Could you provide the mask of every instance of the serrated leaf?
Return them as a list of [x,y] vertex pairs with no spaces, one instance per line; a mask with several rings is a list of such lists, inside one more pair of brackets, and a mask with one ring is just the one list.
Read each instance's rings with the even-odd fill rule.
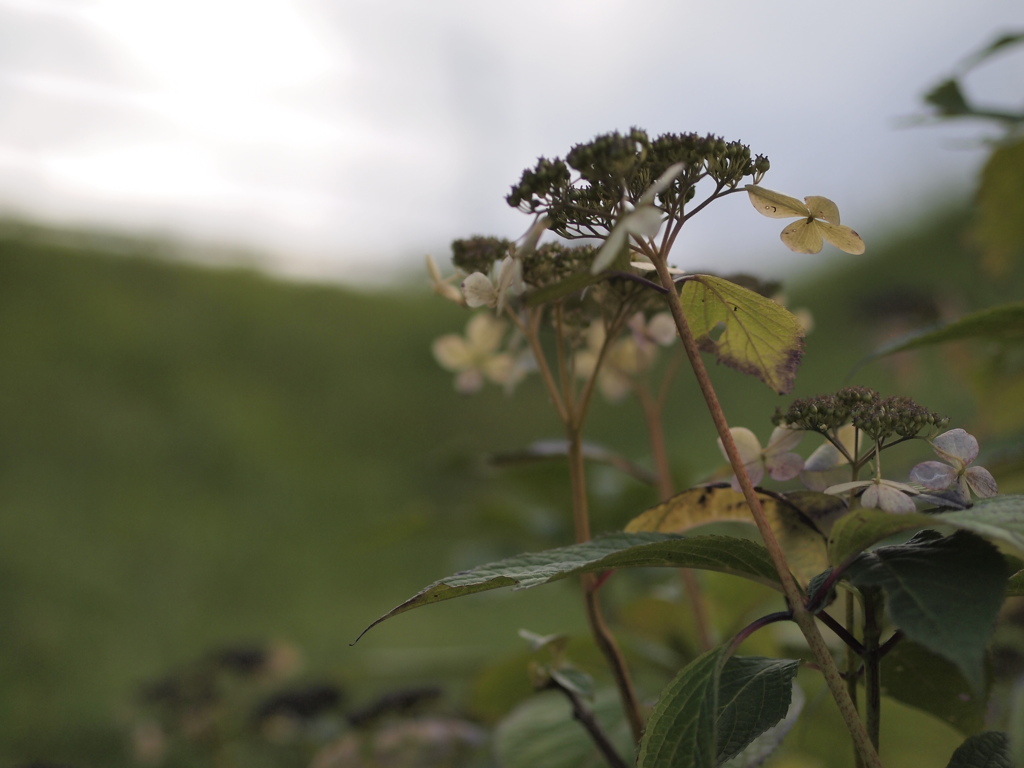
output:
[[955,321],[902,336],[878,348],[864,362],[894,353],[966,339],[981,338],[1002,341],[1024,341],[1024,303],[1013,303],[983,310],[963,317]]
[[996,731],[988,731],[968,738],[953,754],[946,768],[1015,768],[1010,752],[1009,741],[1007,734]]
[[[830,527],[832,518],[846,509],[845,502],[837,496],[811,492],[799,492],[795,494],[779,494],[761,491],[758,495],[764,512],[783,549],[790,567],[802,584],[829,566],[824,537],[817,525],[819,521]],[[724,484],[698,487],[680,493],[642,513],[627,524],[626,532],[653,531],[667,533],[683,533],[699,526],[719,522],[738,522],[754,525],[750,511],[742,494]]]
[[665,688],[648,721],[640,746],[637,762],[638,768],[713,768],[738,753],[760,735],[780,721],[786,715],[791,702],[793,678],[799,665],[798,661],[751,657],[726,659],[727,646],[720,646],[707,652],[693,661]]
[[906,637],[956,664],[976,692],[984,688],[984,656],[1004,595],[1007,574],[1005,560],[993,545],[976,535],[960,530],[945,538],[934,531],[924,531],[905,544],[881,547],[861,555],[848,568],[845,575],[857,587],[880,587],[885,590],[887,612],[893,624],[902,629]]
[[432,584],[370,624],[360,635],[387,619],[421,606],[502,587],[523,589],[585,573],[635,567],[678,567],[711,570],[737,575],[779,589],[778,576],[764,547],[752,541],[728,536],[698,536],[690,537],[653,533],[617,533],[580,544],[512,557],[455,574]]
[[1024,553],[1024,495],[1006,495],[978,501],[968,509],[931,514],[917,513],[905,515],[896,515],[873,509],[860,509],[846,515],[836,522],[829,537],[828,547],[830,562],[837,566],[874,544],[898,533],[941,525],[948,525],[1006,543]]
[[797,318],[780,304],[725,279],[707,275],[695,275],[685,279],[680,294],[683,311],[700,348],[715,355],[719,362],[760,379],[778,393],[785,394],[792,390],[803,349],[803,331]]
[[895,645],[883,658],[881,666],[882,694],[928,713],[949,724],[966,735],[977,733],[984,725],[988,697],[972,691],[969,683],[953,663],[915,642],[904,640]]

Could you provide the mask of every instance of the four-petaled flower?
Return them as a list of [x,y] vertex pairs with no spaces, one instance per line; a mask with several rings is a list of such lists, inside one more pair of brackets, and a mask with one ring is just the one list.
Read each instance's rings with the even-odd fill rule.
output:
[[500,313],[504,307],[507,293],[520,294],[524,288],[522,278],[522,262],[512,256],[507,256],[494,269],[493,279],[480,272],[474,272],[464,279],[461,286],[466,305],[472,308],[486,307],[494,308]]
[[752,204],[762,215],[773,218],[790,218],[797,217],[801,220],[788,225],[782,232],[780,238],[788,248],[799,253],[814,254],[822,251],[823,239],[846,253],[859,254],[865,252],[865,246],[859,235],[849,227],[840,225],[840,217],[837,205],[827,198],[819,196],[805,197],[805,204],[794,198],[754,185],[747,185],[745,189]]
[[825,494],[841,495],[858,488],[865,488],[860,498],[861,506],[867,508],[876,508],[890,513],[901,514],[913,513],[917,510],[911,496],[917,493],[916,489],[909,485],[876,477],[876,479],[844,483],[824,489]]
[[[785,481],[797,477],[805,464],[798,454],[791,452],[803,437],[803,431],[780,426],[774,429],[767,445],[763,449],[755,433],[744,427],[735,427],[730,429],[734,441],[752,485],[758,485],[764,476],[766,470],[774,480]],[[741,491],[738,478],[733,475],[732,486],[734,490]],[[725,450],[720,437],[717,445],[724,456]]]
[[955,485],[956,493],[963,502],[969,502],[971,492],[982,498],[994,497],[998,492],[996,481],[988,470],[982,467],[970,466],[977,457],[979,450],[978,440],[964,430],[958,428],[946,432],[933,438],[930,442],[937,455],[947,463],[928,461],[916,465],[910,472],[910,480],[932,491],[944,491]]
[[507,327],[506,323],[487,313],[477,313],[467,323],[465,337],[454,334],[448,334],[435,340],[432,349],[435,358],[442,367],[457,374],[455,384],[457,391],[466,394],[476,392],[482,387],[485,379],[500,384],[511,386],[525,373],[525,369],[517,363],[512,353],[500,351]]
[[[674,321],[668,312],[655,314],[648,322],[642,313],[635,313],[627,322],[628,334],[613,341],[605,352],[598,375],[597,384],[603,396],[611,402],[619,401],[632,391],[634,378],[651,367],[656,357],[656,345],[668,346],[677,338]],[[576,353],[574,360],[576,375],[584,379],[592,376],[606,338],[604,323],[598,319],[590,325],[585,334],[586,348]]]

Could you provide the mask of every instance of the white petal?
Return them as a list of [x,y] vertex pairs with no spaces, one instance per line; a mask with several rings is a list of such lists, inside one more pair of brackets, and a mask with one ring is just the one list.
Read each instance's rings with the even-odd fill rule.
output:
[[682,173],[685,168],[685,163],[680,162],[673,165],[666,169],[650,187],[645,192],[638,202],[640,206],[653,204],[655,197],[668,188],[675,179]]
[[623,221],[629,233],[651,238],[656,236],[662,227],[662,211],[651,205],[646,205],[637,208],[625,217]]
[[[762,455],[762,449],[759,441],[755,434],[749,429],[744,427],[732,427],[730,432],[735,443],[741,459],[745,464],[760,460]],[[724,448],[721,444],[721,440],[719,437],[719,443],[724,455]]]
[[649,322],[647,328],[647,333],[650,338],[658,344],[664,346],[668,346],[677,340],[677,330],[674,319],[670,313],[666,312],[662,312],[653,316]]
[[472,356],[464,339],[456,334],[448,334],[438,338],[433,342],[432,351],[437,362],[444,368],[451,371],[459,371],[471,365]]
[[916,511],[916,506],[911,498],[887,483],[874,485],[866,490],[862,497],[862,503],[864,507],[872,506],[894,514],[908,514]]
[[810,212],[806,205],[795,198],[754,185],[748,185],[744,188],[748,193],[750,201],[757,211],[766,217],[777,218],[809,217]]
[[783,426],[779,426],[774,429],[770,437],[767,445],[765,451],[766,456],[788,452],[797,446],[804,436],[804,431]]
[[628,236],[626,229],[621,218],[615,225],[597,254],[591,266],[591,274],[598,274],[612,264],[619,255]]
[[485,354],[492,353],[500,347],[506,330],[506,324],[489,313],[483,312],[473,316],[467,324],[466,337],[468,344],[472,351],[477,354]]
[[498,294],[489,278],[481,272],[474,272],[465,278],[462,284],[462,291],[468,306],[472,308],[485,307],[495,307],[498,299]]
[[856,481],[843,483],[825,488],[823,492],[832,495],[841,495],[849,491],[857,488],[861,488],[874,485],[873,481],[868,480],[866,481]]
[[910,480],[923,486],[928,490],[939,491],[947,489],[957,478],[957,470],[950,465],[935,461],[925,461],[913,467],[909,474]]

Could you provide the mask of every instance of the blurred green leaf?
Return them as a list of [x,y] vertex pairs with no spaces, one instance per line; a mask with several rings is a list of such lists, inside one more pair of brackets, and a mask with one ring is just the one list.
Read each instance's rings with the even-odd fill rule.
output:
[[[494,750],[499,764],[504,768],[604,768],[607,764],[597,750],[585,730],[573,718],[571,706],[563,694],[555,692],[544,692],[525,701],[498,725],[494,737]],[[593,714],[621,755],[630,758],[634,747],[630,730],[622,713],[620,701],[614,691],[606,690],[598,693],[592,707]]]
[[793,678],[799,665],[799,661],[748,657],[725,658],[727,646],[721,646],[705,653],[681,671],[663,692],[648,722],[640,747],[637,764],[641,768],[675,768],[680,765],[696,768],[713,768],[739,753],[755,739],[785,717],[791,703]]
[[1011,576],[1007,584],[1006,596],[1009,597],[1024,596],[1024,570],[1020,570]]
[[945,117],[969,114],[971,110],[963,94],[957,79],[951,78],[940,83],[924,96],[924,100],[937,109],[939,115]]
[[988,731],[968,738],[953,754],[946,768],[1015,768],[1010,752],[1007,734],[995,731]]
[[527,588],[581,574],[623,568],[668,566],[711,570],[738,575],[775,588],[779,586],[778,576],[764,547],[749,540],[726,536],[679,537],[674,535],[653,533],[618,533],[583,543],[536,553],[528,553],[458,573],[434,583],[370,624],[360,635],[385,620],[417,607],[502,587]]
[[1024,341],[1024,303],[1016,303],[983,310],[938,327],[917,331],[894,340],[880,347],[860,364],[887,355],[912,349],[967,339],[982,338],[1001,341]]
[[977,693],[984,689],[984,656],[1004,595],[1007,575],[1005,561],[993,545],[974,534],[959,530],[946,538],[934,531],[923,531],[905,544],[880,547],[857,558],[846,571],[846,575],[856,587],[882,587],[886,593],[888,614],[894,624],[903,630],[906,637],[956,664]]
[[976,200],[976,216],[972,230],[973,237],[982,249],[983,262],[991,274],[1002,275],[1008,272],[1013,261],[1024,252],[1024,218],[1021,214],[1024,197],[1024,139],[1002,146],[993,151],[982,170]]
[[970,685],[956,666],[945,658],[912,641],[904,640],[895,645],[883,658],[881,669],[882,693],[892,698],[926,712],[953,726],[966,735],[976,733],[984,726],[987,698],[972,691]]
[[527,294],[525,299],[527,306],[536,306],[556,301],[578,293],[588,287],[607,278],[605,274],[594,275],[588,269],[572,275],[559,282],[539,288]]
[[803,349],[803,330],[797,318],[780,304],[728,280],[708,275],[697,275],[686,278],[680,293],[683,311],[700,348],[715,355],[719,362],[761,380],[778,393],[785,394],[792,390]]

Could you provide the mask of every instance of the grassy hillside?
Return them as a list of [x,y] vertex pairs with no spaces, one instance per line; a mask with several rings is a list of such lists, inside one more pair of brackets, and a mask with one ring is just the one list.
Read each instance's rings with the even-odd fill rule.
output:
[[[516,648],[519,626],[543,632],[579,629],[583,620],[570,585],[550,587],[543,601],[522,593],[434,607],[385,624],[352,649],[348,644],[369,621],[425,584],[453,570],[569,537],[562,498],[544,493],[551,470],[519,471],[520,482],[496,482],[477,456],[559,435],[535,381],[512,400],[495,390],[473,398],[459,397],[428,351],[432,338],[461,328],[467,316],[424,292],[364,293],[335,287],[283,284],[245,271],[205,269],[150,257],[152,245],[120,242],[117,249],[61,242],[38,230],[7,226],[0,234],[0,706],[0,764],[43,758],[99,766],[123,760],[123,722],[138,684],[217,646],[273,639],[288,641],[303,651],[309,673],[340,681],[358,697],[387,682],[456,678],[497,649]],[[913,365],[872,365],[845,382],[853,363],[884,336],[940,311],[958,311],[1012,293],[1015,286],[983,287],[959,244],[962,216],[948,215],[872,249],[866,263],[830,256],[835,265],[788,291],[793,306],[811,308],[817,323],[795,395],[806,395],[857,382],[892,393],[894,376],[910,394],[969,423],[971,401],[941,355],[919,356]],[[710,422],[700,411],[685,408],[695,390],[683,382],[669,426],[679,483],[696,482],[718,462]],[[731,371],[716,369],[730,419],[766,433],[779,396]],[[600,406],[591,436],[643,460],[645,448],[630,406]],[[625,483],[597,505],[598,528],[614,528],[654,497],[647,489]]]

